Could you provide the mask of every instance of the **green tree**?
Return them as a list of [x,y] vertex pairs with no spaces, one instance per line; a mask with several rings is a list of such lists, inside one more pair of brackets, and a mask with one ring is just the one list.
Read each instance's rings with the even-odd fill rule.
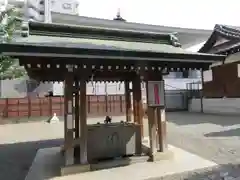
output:
[[[20,16],[20,12],[15,8],[9,8],[0,13],[0,32],[1,36],[0,39],[1,43],[9,43],[12,41],[14,33],[17,31],[15,30],[20,30],[21,22]],[[0,79],[8,79],[20,77],[26,74],[26,72],[24,68],[20,66],[19,65],[18,60],[8,56],[5,56],[1,55],[0,58]]]

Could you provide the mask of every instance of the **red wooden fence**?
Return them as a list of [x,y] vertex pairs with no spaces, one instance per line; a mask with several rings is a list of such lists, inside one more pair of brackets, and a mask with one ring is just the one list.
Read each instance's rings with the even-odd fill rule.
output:
[[[29,117],[50,116],[55,112],[59,117],[64,115],[64,97],[42,97],[40,98],[5,98],[0,99],[0,116],[5,118],[14,117]],[[88,116],[94,116],[115,115],[123,115],[125,112],[125,99],[124,95],[87,95],[87,110]]]

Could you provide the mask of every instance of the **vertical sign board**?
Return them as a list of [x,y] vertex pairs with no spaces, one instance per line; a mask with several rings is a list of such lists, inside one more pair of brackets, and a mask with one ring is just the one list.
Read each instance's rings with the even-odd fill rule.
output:
[[148,92],[147,90],[148,94],[148,106],[154,107],[158,107],[160,106],[164,107],[165,105],[165,100],[164,85],[164,81],[148,81]]

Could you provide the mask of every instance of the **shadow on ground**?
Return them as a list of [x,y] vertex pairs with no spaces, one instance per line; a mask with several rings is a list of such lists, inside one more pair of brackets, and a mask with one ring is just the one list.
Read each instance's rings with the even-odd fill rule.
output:
[[223,131],[215,132],[211,132],[203,135],[206,137],[231,137],[236,136],[236,137],[240,136],[240,128],[234,128],[236,129],[232,129]]
[[167,115],[167,120],[170,122],[180,126],[183,125],[187,125],[202,124],[206,123],[210,124],[214,124],[224,126],[230,126],[238,124],[240,124],[239,116],[233,115],[224,115],[199,113],[185,112],[168,112]]
[[199,169],[201,170],[185,172],[184,173],[171,175],[159,178],[155,178],[147,179],[148,180],[171,180],[175,179],[187,180],[220,180],[229,179],[233,180],[236,178],[240,177],[240,165],[238,164],[226,164],[222,165],[218,165],[211,168]]
[[26,142],[11,144],[1,144],[0,147],[0,179],[3,180],[24,180],[27,173],[30,167],[38,149],[59,146],[63,144],[63,139],[53,139],[49,140],[39,141],[30,142]]

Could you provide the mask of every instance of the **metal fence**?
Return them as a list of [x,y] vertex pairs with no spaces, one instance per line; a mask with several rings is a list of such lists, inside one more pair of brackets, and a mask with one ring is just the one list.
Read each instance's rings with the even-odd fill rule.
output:
[[188,98],[187,93],[189,93],[185,90],[169,90],[165,92],[166,103],[166,107],[167,111],[187,111],[188,109]]
[[189,99],[194,98],[201,98],[202,94],[202,83],[198,81],[198,82],[187,83],[186,86],[187,84],[187,95]]

